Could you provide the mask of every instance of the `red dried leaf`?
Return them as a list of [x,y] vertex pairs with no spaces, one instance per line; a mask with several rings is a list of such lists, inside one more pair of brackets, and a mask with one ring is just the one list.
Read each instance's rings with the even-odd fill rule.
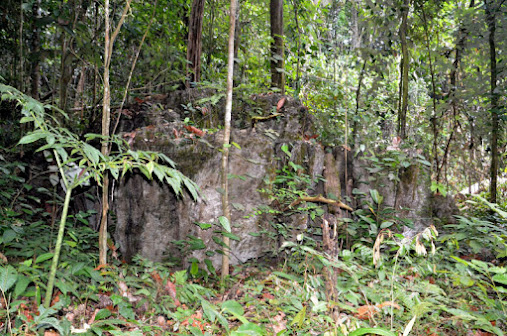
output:
[[312,135],[305,135],[303,136],[304,140],[308,141],[312,139],[316,139],[319,135],[318,134],[314,134]]
[[167,280],[166,284],[165,289],[174,301],[175,306],[180,306],[181,304],[177,298],[176,287],[174,283],[173,283],[169,280]]
[[126,109],[123,109],[119,112],[122,114],[130,118],[132,117],[132,112],[130,110]]
[[154,281],[156,282],[157,286],[162,286],[162,279],[160,275],[157,273],[159,272],[153,271],[154,272],[150,273],[151,276]]
[[130,145],[132,144],[137,134],[137,130],[134,130],[134,131],[127,133],[123,134],[123,138],[127,139],[127,143]]
[[56,303],[60,301],[60,296],[61,292],[58,290],[54,293],[53,298],[51,301],[50,306],[54,306]]
[[95,309],[91,317],[88,322],[89,325],[93,324],[93,323],[95,320],[96,314],[101,310],[97,308],[98,309]]
[[354,315],[359,319],[366,320],[367,320],[373,317],[373,315],[377,312],[377,308],[375,306],[371,305],[364,305],[359,307]]
[[286,101],[286,97],[284,97],[280,99],[277,104],[277,108],[276,111],[279,112],[283,107]]
[[100,270],[109,266],[106,264],[101,264],[94,268],[95,272],[96,271]]
[[184,128],[188,131],[200,137],[204,136],[205,134],[205,132],[193,126],[188,125],[184,125]]
[[175,138],[175,139],[179,139],[181,135],[181,131],[179,131],[176,129],[174,127],[172,132]]
[[266,300],[273,299],[275,298],[272,294],[268,293],[263,293],[262,296],[263,299]]
[[140,104],[146,102],[144,100],[138,97],[134,97],[134,100],[138,103]]

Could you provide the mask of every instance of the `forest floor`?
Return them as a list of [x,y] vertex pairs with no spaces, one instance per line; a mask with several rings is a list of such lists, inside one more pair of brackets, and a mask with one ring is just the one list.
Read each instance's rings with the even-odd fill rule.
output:
[[[322,254],[312,247],[295,245],[279,252],[277,266],[270,266],[262,261],[232,267],[231,274],[223,287],[214,271],[194,267],[177,271],[169,264],[150,262],[137,257],[130,266],[114,259],[111,265],[94,269],[86,260],[95,260],[96,255],[77,248],[63,260],[57,275],[56,289],[50,309],[41,306],[41,292],[50,260],[41,255],[0,268],[0,288],[3,294],[0,313],[2,333],[14,335],[66,335],[71,334],[94,335],[353,335],[475,335],[503,335],[507,328],[507,276],[504,259],[481,261],[481,254],[457,255],[458,240],[446,234],[435,241],[429,241],[427,245],[436,244],[435,254],[417,255],[412,242],[403,246],[397,241],[384,241],[376,268],[372,262],[375,252],[371,244],[359,243],[333,257]],[[335,278],[336,285],[332,293],[327,285],[330,276]],[[83,238],[71,230],[69,244]]]

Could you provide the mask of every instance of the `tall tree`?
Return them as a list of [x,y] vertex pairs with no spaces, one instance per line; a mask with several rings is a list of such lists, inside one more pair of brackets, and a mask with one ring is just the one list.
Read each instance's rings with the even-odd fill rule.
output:
[[193,0],[189,25],[188,32],[187,55],[187,75],[186,86],[189,87],[191,82],[199,82],[201,73],[201,64],[202,42],[202,33],[204,10],[205,0]]
[[407,43],[408,19],[408,15],[410,7],[410,0],[404,0],[401,10],[402,21],[399,30],[402,52],[402,59],[400,65],[400,92],[399,94],[400,98],[398,116],[398,121],[397,130],[398,136],[402,139],[406,139],[406,125],[407,121],[408,99],[409,56]]
[[[224,133],[222,151],[221,172],[222,190],[223,188],[222,199],[222,205],[223,215],[229,223],[231,222],[230,209],[228,197],[228,161],[230,142],[230,136],[232,104],[233,79],[234,69],[234,51],[235,29],[237,0],[231,0],[230,9],[230,21],[228,45],[228,56],[227,79],[226,104],[225,108]],[[230,242],[228,237],[224,237],[223,241],[226,247],[222,259],[222,265],[221,280],[223,283],[229,272],[229,246]]]
[[491,124],[491,156],[490,179],[490,202],[495,203],[497,202],[497,179],[499,162],[498,161],[498,149],[499,123],[499,96],[497,90],[497,77],[498,73],[496,55],[496,43],[495,39],[496,27],[496,15],[505,1],[490,0],[486,0],[485,5],[486,19],[489,35],[490,71],[490,102]]
[[271,47],[271,82],[273,87],[277,87],[284,93],[285,80],[284,69],[284,48],[283,15],[283,0],[270,0],[270,14],[271,36],[273,41]]

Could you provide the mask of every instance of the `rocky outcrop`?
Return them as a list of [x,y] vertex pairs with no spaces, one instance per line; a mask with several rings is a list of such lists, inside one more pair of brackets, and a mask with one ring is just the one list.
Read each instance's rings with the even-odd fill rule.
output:
[[[218,227],[202,231],[197,223],[215,223],[221,214],[220,163],[221,156],[222,130],[199,138],[191,133],[179,134],[184,130],[182,119],[175,110],[159,109],[154,117],[146,116],[147,125],[138,129],[135,137],[134,148],[161,151],[175,161],[178,169],[193,180],[200,188],[200,199],[195,202],[187,195],[176,197],[170,188],[155,181],[148,181],[139,175],[130,176],[123,180],[115,191],[114,211],[116,215],[116,225],[115,238],[125,259],[129,260],[138,253],[152,260],[183,259],[181,248],[175,243],[192,237],[201,238],[207,248],[201,251],[194,251],[193,255],[200,258],[206,253],[220,248],[214,241]],[[268,240],[259,233],[273,230],[258,209],[272,202],[261,190],[270,186],[265,182],[275,176],[276,170],[282,166],[285,155],[280,149],[283,144],[289,144],[294,158],[314,176],[321,175],[323,168],[323,149],[315,142],[311,143],[303,140],[303,136],[309,129],[311,118],[297,102],[288,99],[281,111],[282,115],[256,122],[252,127],[233,130],[231,140],[235,145],[231,147],[229,165],[229,197],[232,208],[231,215],[234,234],[240,237],[239,241],[232,240],[231,263],[238,263],[260,256],[266,251],[275,248],[276,241]],[[277,95],[256,97],[268,116],[281,97]],[[218,263],[219,255],[209,258]]]
[[[232,208],[232,231],[240,239],[231,241],[231,263],[241,263],[277,249],[282,240],[295,238],[299,232],[306,232],[313,228],[320,230],[320,217],[289,209],[268,195],[278,171],[291,162],[302,168],[292,172],[296,176],[308,176],[307,194],[324,198],[329,202],[340,200],[345,207],[329,203],[322,204],[324,211],[330,213],[332,218],[352,217],[351,211],[343,210],[348,206],[367,209],[366,203],[371,202],[369,189],[377,189],[384,199],[382,206],[394,208],[400,217],[411,219],[415,224],[412,229],[417,231],[431,223],[431,211],[428,170],[424,165],[422,156],[399,151],[380,154],[386,158],[384,164],[376,163],[363,155],[354,155],[344,146],[324,149],[316,140],[309,140],[315,132],[312,118],[306,108],[293,99],[272,94],[235,101],[233,115],[234,129],[230,139],[235,145],[231,147],[229,166],[229,195]],[[182,122],[191,112],[194,119],[201,121],[193,126],[219,129],[223,104],[210,104],[211,99],[203,99],[211,92],[191,93],[185,92],[163,98],[165,103],[144,106],[144,111],[137,112],[137,120],[143,121],[141,125],[122,123],[123,132],[131,132],[137,126],[133,148],[161,151],[175,161],[179,170],[196,182],[200,189],[200,199],[194,202],[188,195],[176,196],[168,186],[152,181],[148,181],[139,175],[128,176],[115,189],[114,211],[116,215],[115,239],[126,261],[138,254],[156,261],[167,260],[180,261],[191,256],[211,259],[216,266],[220,263],[220,255],[213,252],[221,249],[216,240],[219,236],[217,221],[221,213],[220,149],[223,135],[221,130],[203,135]],[[282,224],[286,230],[285,237],[278,239],[280,231],[273,228]],[[269,206],[273,209],[278,208],[283,214],[274,214],[261,211]],[[203,241],[193,248],[185,242]],[[394,168],[390,167],[392,159],[400,161]],[[287,99],[280,109],[281,98]],[[204,223],[215,225],[208,229]],[[189,97],[193,103],[184,102]]]

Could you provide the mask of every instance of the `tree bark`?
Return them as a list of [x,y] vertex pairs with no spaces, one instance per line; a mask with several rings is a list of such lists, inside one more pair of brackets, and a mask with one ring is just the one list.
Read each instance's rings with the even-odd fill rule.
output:
[[284,92],[285,81],[284,68],[284,46],[283,35],[284,37],[283,28],[283,0],[270,0],[270,12],[271,34],[273,41],[271,47],[271,86],[281,89],[282,95]]
[[[223,214],[231,224],[230,207],[228,197],[228,164],[229,148],[231,125],[232,99],[234,64],[234,40],[235,30],[236,12],[237,0],[231,0],[230,7],[230,21],[228,47],[227,87],[225,112],[223,145],[222,149],[221,172],[222,190],[223,188],[222,201],[222,206]],[[228,237],[223,237],[223,241],[226,246],[222,259],[222,264],[221,281],[223,282],[229,274],[229,256],[230,252],[229,247],[230,242]]]
[[201,73],[201,64],[202,42],[202,32],[205,0],[193,0],[188,31],[187,54],[187,73],[186,88],[190,87],[190,83],[200,81]]
[[407,41],[408,22],[408,15],[410,3],[408,2],[411,0],[404,0],[401,12],[402,18],[402,22],[400,27],[399,32],[401,43],[402,51],[400,87],[400,92],[401,100],[398,113],[398,123],[397,132],[401,139],[405,139],[406,137],[407,109],[408,111],[408,85],[409,63],[409,57]]
[[[490,102],[491,124],[491,156],[490,179],[490,203],[497,203],[497,190],[498,160],[498,141],[499,129],[498,106],[498,101],[499,97],[496,91],[497,85],[497,76],[498,72],[497,68],[495,35],[496,31],[496,10],[492,8],[494,1],[486,1],[485,5],[485,9],[489,34],[490,62]],[[501,7],[504,1],[497,3],[498,9]]]
[[30,73],[31,86],[30,95],[35,99],[39,99],[40,68],[40,29],[37,25],[37,21],[40,16],[40,0],[34,0],[32,7],[32,23],[31,27],[32,31],[31,42],[31,75]]

